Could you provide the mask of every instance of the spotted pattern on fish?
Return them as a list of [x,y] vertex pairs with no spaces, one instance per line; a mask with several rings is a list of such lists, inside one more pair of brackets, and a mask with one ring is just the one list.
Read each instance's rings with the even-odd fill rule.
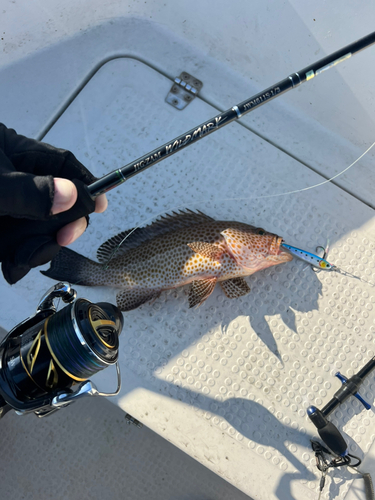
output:
[[[148,227],[151,235],[147,240],[147,227],[140,230],[140,244],[137,246],[137,230],[129,236],[126,251],[122,249],[105,265],[90,260],[68,249],[62,249],[52,262],[50,269],[42,273],[53,278],[91,286],[111,286],[122,290],[117,297],[118,306],[123,310],[131,310],[150,300],[163,291],[192,283],[188,301],[191,307],[202,304],[212,292],[217,282],[222,283],[234,280],[231,284],[223,286],[224,292],[231,298],[243,295],[250,290],[243,278],[265,268],[292,260],[291,255],[280,248],[282,238],[258,228],[236,221],[216,221],[203,214],[188,211],[165,217]],[[105,254],[110,256],[119,244],[120,236],[112,238],[100,247],[101,260]],[[168,231],[168,225],[173,229]]]

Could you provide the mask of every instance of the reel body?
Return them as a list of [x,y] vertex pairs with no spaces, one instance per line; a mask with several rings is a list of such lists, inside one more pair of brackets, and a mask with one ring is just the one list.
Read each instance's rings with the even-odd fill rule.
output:
[[[35,315],[16,326],[0,344],[0,418],[12,408],[19,414],[33,412],[39,416],[44,416],[69,404],[80,397],[88,395],[110,396],[119,393],[121,381],[118,363],[119,336],[123,326],[123,316],[116,306],[108,303],[95,304],[85,299],[76,299],[76,293],[68,283],[59,283],[48,291],[39,304]],[[116,364],[118,384],[117,390],[111,394],[99,392],[89,378],[105,368]],[[67,305],[58,312],[53,301],[60,297]]]

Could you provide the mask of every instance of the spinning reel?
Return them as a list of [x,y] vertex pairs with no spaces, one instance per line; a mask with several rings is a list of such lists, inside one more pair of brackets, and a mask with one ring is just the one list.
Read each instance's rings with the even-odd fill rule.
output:
[[[116,306],[104,302],[95,304],[85,299],[76,298],[76,293],[68,283],[60,282],[51,288],[41,300],[37,308],[35,315],[25,320],[10,331],[0,345],[0,418],[13,408],[20,415],[34,412],[37,416],[42,417],[70,404],[81,397],[90,396],[112,396],[119,393],[121,385],[120,369],[118,364],[119,336],[123,327],[123,316]],[[117,375],[117,390],[112,393],[100,393],[89,378],[110,365],[116,365]],[[68,305],[57,311],[54,301],[60,298]]]

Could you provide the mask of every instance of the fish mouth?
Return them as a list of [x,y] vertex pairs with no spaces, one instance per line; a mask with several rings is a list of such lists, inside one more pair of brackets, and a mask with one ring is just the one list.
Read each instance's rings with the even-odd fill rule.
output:
[[279,255],[285,251],[281,248],[281,244],[285,241],[284,240],[282,237],[276,236],[275,239],[275,245],[277,249],[277,255]]
[[293,256],[288,252],[281,248],[281,244],[285,241],[282,237],[276,236],[275,237],[273,244],[276,250],[275,254],[278,258],[276,259],[280,262],[287,262],[293,260]]

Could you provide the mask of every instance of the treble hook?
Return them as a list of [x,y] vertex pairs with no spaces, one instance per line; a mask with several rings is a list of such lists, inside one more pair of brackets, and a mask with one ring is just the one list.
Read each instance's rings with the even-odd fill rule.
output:
[[[327,238],[327,242],[326,247],[318,246],[316,247],[316,251],[317,253],[322,251],[323,253],[322,260],[326,260],[328,256],[329,250],[329,241]],[[311,265],[312,270],[316,273],[317,273],[322,270]]]

